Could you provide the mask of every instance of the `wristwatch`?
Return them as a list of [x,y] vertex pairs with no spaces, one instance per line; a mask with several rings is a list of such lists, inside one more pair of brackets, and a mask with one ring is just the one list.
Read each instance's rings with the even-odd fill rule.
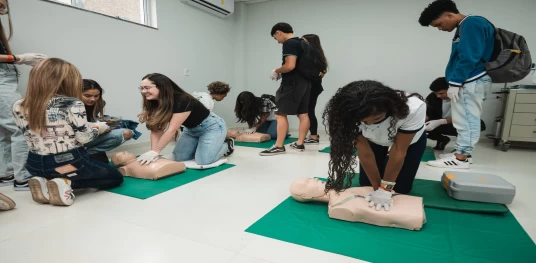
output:
[[396,183],[397,182],[390,182],[382,180],[381,181],[380,188],[387,191],[392,191]]

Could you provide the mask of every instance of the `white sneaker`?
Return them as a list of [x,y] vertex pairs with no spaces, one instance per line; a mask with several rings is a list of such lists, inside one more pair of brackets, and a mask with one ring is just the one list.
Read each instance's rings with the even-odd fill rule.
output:
[[33,200],[36,202],[43,204],[48,204],[50,199],[47,186],[47,181],[45,178],[41,177],[33,177],[28,180],[28,182]]
[[50,196],[50,204],[58,206],[69,206],[73,204],[75,197],[71,186],[66,183],[63,179],[59,178],[55,178],[47,182],[48,191]]
[[[439,155],[439,159],[450,158],[455,157],[455,153],[447,153],[445,154],[441,154]],[[472,155],[469,155],[468,154],[467,159],[470,164],[474,164],[473,163]]]
[[467,159],[464,161],[458,160],[456,157],[452,156],[450,157],[444,158],[437,160],[433,161],[429,161],[428,160],[427,165],[440,168],[459,169],[469,169],[469,162]]

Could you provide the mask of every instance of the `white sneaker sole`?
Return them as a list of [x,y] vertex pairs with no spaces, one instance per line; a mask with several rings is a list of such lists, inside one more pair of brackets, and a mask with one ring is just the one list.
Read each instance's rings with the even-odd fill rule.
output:
[[60,193],[58,186],[53,180],[47,182],[47,186],[50,197],[50,201],[49,199],[50,204],[57,206],[69,206],[73,204],[67,204],[62,200],[61,195],[63,193]]
[[44,190],[47,191],[44,187],[46,187],[46,181],[45,183],[44,181],[45,185],[42,185],[40,180],[35,178],[30,178],[28,182],[32,196],[32,198],[35,202],[43,204],[47,204],[50,202],[49,201],[45,196],[43,192]]

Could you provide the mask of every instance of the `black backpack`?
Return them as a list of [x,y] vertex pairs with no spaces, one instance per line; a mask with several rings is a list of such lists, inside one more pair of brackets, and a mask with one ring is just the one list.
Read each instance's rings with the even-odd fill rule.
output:
[[309,80],[314,80],[323,78],[323,77],[327,71],[327,65],[323,59],[321,54],[319,50],[312,46],[311,44],[304,40],[300,40],[303,51],[301,58],[298,58],[296,69],[299,74],[305,78]]
[[532,66],[532,59],[526,41],[523,36],[494,26],[490,21],[481,16],[494,27],[495,31],[494,49],[490,61],[486,62],[484,66],[493,83],[503,83],[519,81],[526,77],[530,73]]

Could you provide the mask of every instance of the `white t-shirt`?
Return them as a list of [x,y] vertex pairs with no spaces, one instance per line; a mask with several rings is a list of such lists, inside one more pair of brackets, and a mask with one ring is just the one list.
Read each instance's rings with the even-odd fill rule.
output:
[[[425,130],[424,127],[426,115],[426,103],[418,98],[416,97],[409,97],[407,104],[409,106],[410,112],[406,118],[397,121],[394,128],[395,132],[395,137],[398,132],[403,133],[416,133],[411,143],[412,144],[418,141]],[[391,124],[392,117],[389,117],[380,123],[376,124],[368,125],[361,123],[359,128],[362,135],[369,140],[379,145],[386,146],[390,146],[394,143],[389,140],[389,128]]]
[[451,113],[451,100],[449,99],[445,99],[447,100],[442,100],[442,118],[451,118],[452,114]]
[[262,108],[262,112],[265,113],[269,113],[269,115],[266,120],[269,121],[274,121],[276,120],[274,112],[276,105],[269,99],[264,99]]
[[212,97],[209,93],[205,92],[193,92],[192,96],[194,97],[202,103],[208,110],[212,112],[214,107],[214,101]]

